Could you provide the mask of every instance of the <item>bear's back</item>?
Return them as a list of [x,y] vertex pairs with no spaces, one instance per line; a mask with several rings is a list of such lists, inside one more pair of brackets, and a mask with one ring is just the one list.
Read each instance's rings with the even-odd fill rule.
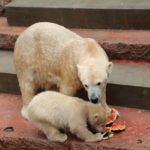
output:
[[39,94],[34,97],[29,104],[28,109],[29,117],[36,118],[38,117],[40,121],[43,118],[47,120],[54,124],[62,124],[60,125],[61,127],[63,123],[64,126],[67,126],[68,122],[72,121],[71,120],[76,118],[76,116],[82,116],[83,111],[81,110],[86,109],[84,104],[83,100],[78,99],[68,96],[62,94],[57,92],[47,91]]
[[53,54],[59,50],[59,51],[64,47],[67,42],[74,38],[80,38],[78,35],[71,31],[57,24],[45,22],[41,22],[32,25],[28,28],[21,34],[17,40],[16,45],[16,48],[19,44],[20,47],[21,45],[21,49],[18,49],[23,52],[25,50],[30,52],[35,50],[36,52],[38,46],[40,49],[48,52],[52,51]]

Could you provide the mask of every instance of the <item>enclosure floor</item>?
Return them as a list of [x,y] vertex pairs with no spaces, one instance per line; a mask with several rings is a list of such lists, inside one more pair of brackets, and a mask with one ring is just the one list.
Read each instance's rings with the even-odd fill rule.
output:
[[[146,150],[150,149],[150,111],[146,110],[135,109],[122,107],[114,107],[120,112],[121,116],[118,121],[121,123],[125,123],[127,127],[126,131],[116,134],[111,139],[100,142],[94,143],[89,143],[83,142],[79,140],[75,137],[71,135],[68,135],[69,137],[67,141],[63,144],[51,142],[47,140],[43,134],[32,124],[27,121],[21,117],[20,112],[22,104],[21,97],[16,95],[4,94],[0,94],[0,117],[1,115],[0,124],[0,149],[10,149],[8,150],[17,149],[29,149],[33,150],[40,149],[49,150],[47,149],[57,150],[61,149],[62,150],[80,150],[78,149],[85,150],[83,149],[90,150],[100,149],[103,150],[121,150],[125,149],[130,150]],[[14,132],[9,132],[3,131],[3,129],[10,126],[14,128]]]

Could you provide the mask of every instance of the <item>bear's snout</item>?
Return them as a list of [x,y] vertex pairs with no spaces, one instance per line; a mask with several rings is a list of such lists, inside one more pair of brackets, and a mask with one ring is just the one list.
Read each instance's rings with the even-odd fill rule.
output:
[[90,87],[87,89],[88,95],[89,100],[93,103],[95,103],[93,104],[99,103],[100,98],[101,94],[101,89],[100,88],[96,86],[91,86],[93,87]]
[[98,98],[97,97],[93,97],[92,99],[91,97],[91,102],[95,104],[98,103]]
[[93,98],[92,97],[91,102],[95,104],[98,103],[98,98]]

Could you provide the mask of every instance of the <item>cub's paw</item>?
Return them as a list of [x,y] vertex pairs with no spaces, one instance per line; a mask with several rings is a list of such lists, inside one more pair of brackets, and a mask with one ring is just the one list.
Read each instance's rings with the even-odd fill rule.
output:
[[103,134],[99,133],[97,133],[98,139],[98,141],[102,141],[103,139]]
[[58,142],[61,142],[62,143],[66,141],[68,137],[66,134],[60,134],[60,137]]
[[66,134],[59,133],[58,135],[58,133],[53,136],[50,135],[46,137],[51,141],[56,142],[64,143],[67,139],[68,138]]
[[86,137],[85,142],[97,142],[102,140],[103,139],[103,135],[101,133],[98,133],[94,134],[88,137]]

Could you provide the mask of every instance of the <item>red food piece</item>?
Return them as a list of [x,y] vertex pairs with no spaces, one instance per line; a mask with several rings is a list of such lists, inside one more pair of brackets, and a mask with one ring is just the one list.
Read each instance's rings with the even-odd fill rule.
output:
[[121,131],[125,130],[126,126],[127,125],[122,125],[115,123],[113,123],[111,129],[111,131],[115,131],[113,132],[117,131]]
[[[125,130],[126,126],[125,124],[121,124],[123,125],[115,123],[114,122],[117,118],[118,117],[120,116],[118,112],[116,111],[118,110],[112,109],[111,112],[111,116],[107,117],[107,122],[105,128],[104,126],[103,136],[103,140],[105,140],[111,138],[114,134],[116,132],[120,132]],[[148,127],[149,129],[149,126]]]
[[114,109],[112,109],[111,112],[111,117],[114,118],[116,117],[116,113]]
[[107,121],[106,119],[107,123],[108,124],[112,123],[116,120],[116,116],[117,117],[114,109],[112,109],[111,112],[111,116],[107,117]]
[[104,132],[110,132],[111,130],[111,128],[109,127],[104,127]]
[[109,124],[113,122],[112,117],[107,117],[107,121],[106,119],[107,123],[108,124]]

